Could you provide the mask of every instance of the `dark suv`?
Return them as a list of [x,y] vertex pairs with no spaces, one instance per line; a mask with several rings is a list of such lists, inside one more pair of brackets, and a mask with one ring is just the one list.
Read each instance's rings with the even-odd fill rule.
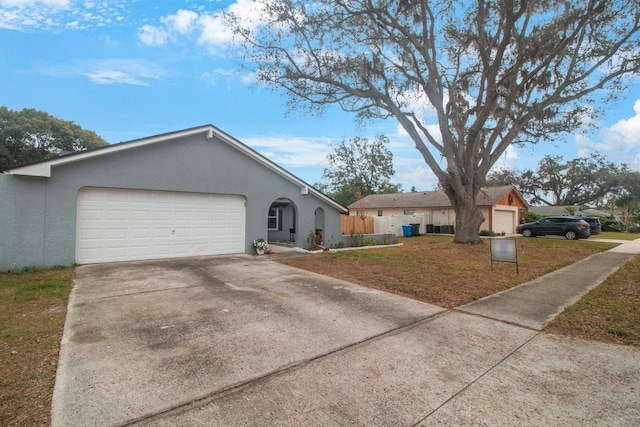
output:
[[591,235],[593,235],[600,234],[602,230],[601,223],[598,217],[579,217],[589,223]]
[[516,232],[521,234],[525,237],[531,237],[547,235],[559,235],[571,240],[582,238],[588,238],[591,233],[589,223],[580,217],[568,216],[550,216],[531,223],[521,224],[516,227]]

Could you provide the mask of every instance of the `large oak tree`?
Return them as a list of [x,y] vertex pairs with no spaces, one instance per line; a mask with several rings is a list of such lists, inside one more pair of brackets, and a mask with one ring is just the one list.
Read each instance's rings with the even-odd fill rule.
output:
[[[490,169],[511,144],[532,144],[581,127],[585,115],[592,116],[596,98],[615,99],[631,76],[636,76],[640,67],[638,37],[640,6],[639,1],[574,0],[570,1],[528,0],[349,0],[339,1],[266,0],[255,2],[257,14],[252,22],[229,15],[230,22],[245,49],[245,65],[256,73],[258,81],[286,90],[292,109],[306,108],[319,111],[329,104],[336,104],[360,119],[395,118],[409,135],[426,163],[434,172],[456,211],[455,242],[479,242],[479,228],[484,218],[476,205],[476,198]],[[436,131],[426,121],[424,103],[428,103],[435,117]]]

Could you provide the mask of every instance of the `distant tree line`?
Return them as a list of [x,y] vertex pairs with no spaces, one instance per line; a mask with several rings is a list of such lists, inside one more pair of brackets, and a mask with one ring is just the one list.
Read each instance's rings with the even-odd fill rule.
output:
[[506,168],[493,171],[488,176],[488,185],[515,185],[532,205],[567,206],[593,205],[599,207],[615,207],[630,211],[640,208],[640,172],[631,171],[626,164],[617,165],[607,160],[602,154],[592,154],[591,156],[564,161],[563,156],[545,156],[540,162],[536,170],[529,169],[521,171]]

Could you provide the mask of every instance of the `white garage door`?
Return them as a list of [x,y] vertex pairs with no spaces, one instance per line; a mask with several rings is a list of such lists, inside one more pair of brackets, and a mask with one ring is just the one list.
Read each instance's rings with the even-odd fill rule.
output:
[[515,232],[517,213],[517,211],[513,210],[494,210],[493,225],[493,231],[497,233],[505,232],[510,234]]
[[76,263],[90,263],[240,253],[245,252],[245,199],[240,196],[171,192],[92,188],[83,188],[78,192],[76,234]]

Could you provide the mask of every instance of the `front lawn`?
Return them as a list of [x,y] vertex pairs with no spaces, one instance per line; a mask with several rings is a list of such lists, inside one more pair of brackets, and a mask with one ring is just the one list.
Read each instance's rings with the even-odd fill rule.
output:
[[516,273],[516,264],[495,262],[491,271],[490,244],[470,245],[453,244],[451,236],[429,236],[398,239],[405,245],[399,247],[328,253],[304,257],[284,258],[280,262],[366,286],[391,292],[447,308],[453,308],[494,293],[507,289],[575,262],[588,256],[612,248],[617,244],[581,240],[573,241],[551,238],[516,238],[519,263],[519,274]]
[[58,359],[59,346],[65,319],[67,302],[71,287],[73,268],[29,271],[18,273],[0,273],[0,426],[48,426],[50,422],[51,401]]
[[636,233],[603,231],[599,234],[590,236],[595,239],[606,239],[627,240],[634,240],[640,238],[640,234]]
[[574,305],[566,308],[563,313],[554,319],[547,327],[548,332],[621,344],[640,346],[640,254],[626,264],[599,286],[592,290]]

